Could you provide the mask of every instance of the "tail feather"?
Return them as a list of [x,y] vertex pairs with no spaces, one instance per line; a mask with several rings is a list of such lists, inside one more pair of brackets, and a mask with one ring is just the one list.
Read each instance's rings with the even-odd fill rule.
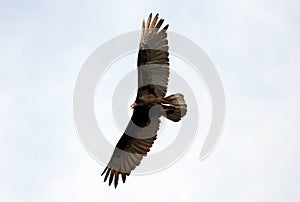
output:
[[165,117],[175,122],[177,122],[182,119],[181,118],[185,116],[187,111],[187,106],[185,103],[184,97],[182,94],[178,93],[177,93],[164,98],[163,97],[163,101],[162,105],[165,111],[165,114],[163,114]]

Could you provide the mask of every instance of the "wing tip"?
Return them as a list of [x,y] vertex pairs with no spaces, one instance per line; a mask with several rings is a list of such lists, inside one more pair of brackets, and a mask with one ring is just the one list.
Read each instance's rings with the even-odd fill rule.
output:
[[[143,28],[145,29],[154,28],[158,30],[161,26],[163,23],[165,19],[161,18],[160,18],[158,22],[157,21],[159,17],[159,13],[156,13],[154,18],[151,17],[153,17],[153,13],[151,12],[148,17],[147,20],[146,24],[145,21],[145,19],[143,19]],[[169,24],[167,24],[163,29],[163,30],[167,30],[169,26]]]
[[102,177],[105,173],[104,181],[105,183],[108,179],[108,184],[110,187],[112,183],[113,184],[115,189],[117,188],[119,180],[119,175],[121,175],[122,181],[124,184],[126,180],[126,176],[128,176],[131,174],[129,173],[128,173],[112,169],[107,166],[104,170],[101,175]]
[[109,168],[106,172],[106,174],[104,178],[104,182],[106,182],[107,179],[111,169]]
[[102,173],[101,176],[103,176],[103,175],[106,171],[108,168],[107,166]]
[[168,24],[162,29],[166,31],[169,27],[169,24]]

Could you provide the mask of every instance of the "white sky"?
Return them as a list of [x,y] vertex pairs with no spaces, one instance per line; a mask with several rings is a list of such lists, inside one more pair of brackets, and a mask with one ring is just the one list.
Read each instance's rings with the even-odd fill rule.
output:
[[[142,0],[128,1],[12,1],[0,0],[0,188],[0,201],[10,202],[91,201],[150,201],[263,202],[299,201],[300,169],[299,130],[300,96],[298,88],[300,84],[300,49],[299,2],[278,0],[253,1],[247,0],[213,1],[146,1]],[[107,185],[100,176],[103,167],[96,163],[85,151],[77,137],[72,114],[72,97],[75,80],[85,59],[102,43],[120,34],[140,28],[142,19],[147,17],[150,12],[158,12],[170,25],[170,30],[189,37],[206,51],[216,66],[224,84],[227,101],[227,118],[223,135],[216,149],[209,158],[201,162],[197,161],[201,146],[203,142],[203,137],[198,137],[189,152],[177,163],[162,172],[146,176],[130,176],[125,184],[120,184],[117,190]]]

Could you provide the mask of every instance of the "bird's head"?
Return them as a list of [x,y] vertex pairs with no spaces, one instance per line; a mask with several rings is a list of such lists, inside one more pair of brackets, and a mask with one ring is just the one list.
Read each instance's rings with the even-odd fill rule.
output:
[[134,103],[130,105],[130,108],[133,109],[137,106],[137,103]]

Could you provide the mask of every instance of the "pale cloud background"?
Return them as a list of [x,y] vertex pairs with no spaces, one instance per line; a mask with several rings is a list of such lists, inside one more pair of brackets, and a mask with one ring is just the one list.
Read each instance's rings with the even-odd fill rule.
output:
[[[294,202],[299,201],[300,167],[299,130],[300,96],[298,88],[300,84],[299,55],[300,49],[299,2],[278,0],[272,1],[236,1],[176,1],[141,0],[129,1],[12,1],[0,0],[0,7],[0,175],[0,201],[10,202],[57,201],[172,201],[240,202],[267,201],[278,202],[285,201]],[[227,117],[223,135],[217,147],[209,158],[201,162],[197,161],[204,137],[198,137],[188,153],[177,163],[162,172],[144,176],[131,176],[125,184],[120,184],[117,190],[107,186],[100,174],[103,168],[88,155],[77,137],[73,121],[72,106],[72,95],[76,78],[84,61],[99,45],[117,35],[140,28],[140,22],[151,12],[158,12],[171,25],[170,30],[187,36],[205,50],[217,67],[224,84],[227,101]]]

